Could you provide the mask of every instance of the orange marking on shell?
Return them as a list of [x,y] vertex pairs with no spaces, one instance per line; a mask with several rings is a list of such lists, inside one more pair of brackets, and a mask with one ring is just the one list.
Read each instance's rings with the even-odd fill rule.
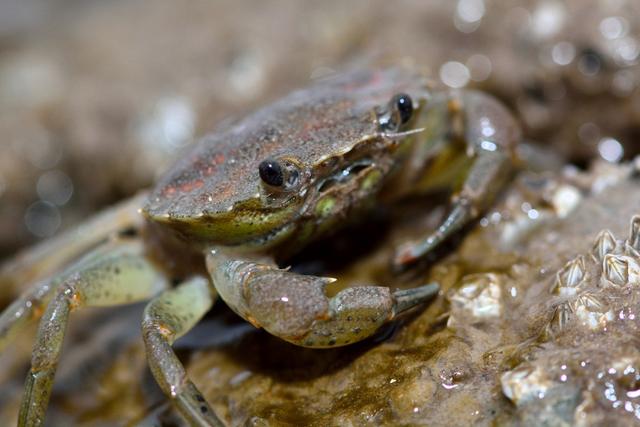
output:
[[172,195],[176,192],[176,188],[172,186],[168,186],[163,189],[163,195]]
[[198,179],[193,181],[182,184],[179,188],[181,192],[188,192],[201,187],[204,185],[204,181],[200,179]]
[[221,164],[225,161],[225,155],[221,153],[216,153],[213,157],[210,162],[207,166],[203,168],[203,172],[205,176],[209,176],[213,174],[217,169],[217,166]]

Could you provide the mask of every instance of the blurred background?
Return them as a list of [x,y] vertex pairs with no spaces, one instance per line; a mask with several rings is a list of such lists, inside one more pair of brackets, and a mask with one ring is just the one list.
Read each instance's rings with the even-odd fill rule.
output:
[[0,13],[0,258],[12,255],[20,247],[52,235],[84,218],[87,214],[150,185],[182,149],[226,119],[234,118],[319,76],[349,68],[409,62],[429,73],[435,84],[454,88],[477,87],[492,92],[517,112],[529,142],[550,146],[556,155],[581,167],[597,156],[613,162],[632,157],[640,148],[632,142],[640,136],[640,108],[638,60],[640,53],[640,3],[629,0],[556,0],[358,1],[290,2],[237,1],[103,0],[1,0]]

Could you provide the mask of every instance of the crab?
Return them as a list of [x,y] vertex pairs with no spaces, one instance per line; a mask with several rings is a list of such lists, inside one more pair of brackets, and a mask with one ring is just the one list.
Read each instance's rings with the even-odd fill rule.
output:
[[218,296],[235,312],[255,326],[296,345],[318,348],[342,346],[367,338],[398,315],[436,296],[440,287],[435,283],[401,291],[377,285],[349,287],[329,298],[325,287],[336,279],[301,274],[279,267],[305,245],[364,215],[377,203],[392,203],[406,196],[426,196],[435,190],[452,190],[451,206],[439,228],[398,247],[390,263],[398,272],[414,266],[449,236],[459,231],[490,205],[512,171],[520,130],[509,111],[496,100],[483,92],[431,90],[422,74],[403,68],[354,71],[322,79],[208,135],[170,169],[153,190],[134,197],[90,219],[83,224],[8,261],[0,271],[0,280],[34,284],[0,315],[0,351],[33,320],[40,321],[18,420],[20,427],[43,424],[70,312],[84,306],[112,306],[150,299],[141,322],[148,363],[159,386],[192,425],[224,425],[190,379],[172,349],[172,343],[187,332],[209,311]]

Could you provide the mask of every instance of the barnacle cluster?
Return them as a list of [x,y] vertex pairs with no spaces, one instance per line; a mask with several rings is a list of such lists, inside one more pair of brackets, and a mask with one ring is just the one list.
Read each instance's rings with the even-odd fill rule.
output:
[[634,214],[626,239],[618,239],[607,228],[598,233],[590,250],[568,261],[554,276],[547,304],[552,314],[550,320],[542,327],[541,332],[519,356],[523,362],[503,373],[500,378],[503,394],[518,407],[517,418],[528,423],[539,422],[565,422],[577,425],[591,425],[608,421],[630,424],[640,419],[640,355],[634,347],[640,282],[640,216]]
[[552,320],[548,326],[546,332],[551,334],[561,332],[574,318],[583,325],[595,330],[606,327],[607,323],[613,320],[615,315],[607,301],[611,286],[620,290],[626,286],[640,285],[640,216],[634,216],[631,222],[630,234],[626,240],[617,240],[609,230],[604,230],[599,233],[589,254],[579,256],[571,260],[557,273],[552,291],[560,300],[555,307]]

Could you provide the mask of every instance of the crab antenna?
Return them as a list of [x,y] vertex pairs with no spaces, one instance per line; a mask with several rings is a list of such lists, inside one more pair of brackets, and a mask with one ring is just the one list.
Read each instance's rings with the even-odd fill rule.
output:
[[425,131],[425,128],[419,128],[410,130],[406,131],[400,132],[387,133],[383,133],[383,137],[396,141],[394,140],[399,140],[411,135],[419,133]]

